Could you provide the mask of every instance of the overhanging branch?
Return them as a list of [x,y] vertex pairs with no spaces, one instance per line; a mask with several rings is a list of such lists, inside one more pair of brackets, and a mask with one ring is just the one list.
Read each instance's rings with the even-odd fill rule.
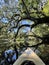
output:
[[30,17],[30,15],[26,5],[24,1],[25,0],[22,0],[22,2],[26,10],[27,16]]

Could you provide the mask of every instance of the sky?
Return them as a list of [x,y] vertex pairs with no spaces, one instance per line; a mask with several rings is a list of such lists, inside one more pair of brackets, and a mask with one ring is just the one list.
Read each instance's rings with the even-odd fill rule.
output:
[[[22,20],[22,24],[28,24],[32,24],[30,22],[28,23],[28,21],[26,20]],[[8,23],[8,19],[7,18],[3,18],[1,21],[5,23]],[[4,3],[4,0],[0,0],[0,5]],[[19,0],[15,0],[17,1]]]
[[[26,20],[21,20],[23,21],[19,21],[22,22],[22,26],[24,24],[32,24]],[[30,30],[30,27],[25,27],[24,29],[23,27],[23,32],[26,32]],[[15,33],[17,30],[18,29],[14,29]]]
[[[22,24],[33,24],[28,20],[22,20],[22,22],[21,20]],[[6,18],[2,18],[1,21],[5,23],[8,23],[8,19]],[[0,8],[4,2],[4,0],[0,0]],[[31,30],[29,29],[31,28],[27,27],[22,31],[26,32],[27,30]],[[19,0],[15,0],[17,1]],[[28,21],[29,21],[29,22],[28,23]]]
[[1,21],[4,23],[8,23],[8,19],[7,18],[3,18]]

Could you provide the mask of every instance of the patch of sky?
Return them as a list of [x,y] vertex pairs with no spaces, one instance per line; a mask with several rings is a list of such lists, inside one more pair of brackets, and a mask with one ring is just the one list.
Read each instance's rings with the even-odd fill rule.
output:
[[[19,31],[22,30],[22,32],[27,32],[31,29],[29,27],[25,27],[25,28],[19,30]],[[17,28],[13,28],[15,29],[12,31],[16,33],[18,29]]]
[[4,3],[4,0],[0,0],[0,3]]
[[[7,1],[9,0],[0,0],[0,4],[2,4],[6,2],[7,3],[13,1],[11,0]],[[18,2],[18,0],[14,0],[17,2]]]
[[[21,25],[26,24],[30,24],[31,26],[32,22],[28,20],[22,20],[20,23]],[[30,31],[30,27],[26,27],[19,29],[23,31],[21,32],[26,32]],[[15,27],[14,32],[17,32],[17,28],[16,29]],[[13,24],[13,23],[12,22],[12,24]]]
[[14,28],[14,32],[17,32],[17,28]]
[[4,0],[0,0],[0,6],[4,4]]
[[25,27],[23,30],[23,32],[27,32],[30,31],[30,27]]
[[[20,25],[27,24],[31,25],[32,23],[32,21],[28,20],[23,20],[19,23],[22,24]],[[24,27],[23,29],[23,33],[24,32],[30,31],[30,27]]]
[[4,0],[0,0],[0,8],[3,8],[1,7],[5,4]]
[[16,0],[17,2],[19,1],[17,0]]
[[29,20],[23,20],[19,23],[24,24],[30,24],[30,26],[33,22]]
[[0,20],[4,23],[8,23],[8,19],[6,18],[4,18]]

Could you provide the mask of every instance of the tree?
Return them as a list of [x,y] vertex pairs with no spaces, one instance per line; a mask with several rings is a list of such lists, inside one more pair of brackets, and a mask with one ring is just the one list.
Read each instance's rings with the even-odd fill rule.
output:
[[[26,46],[35,48],[35,51],[37,49],[43,52],[41,53],[43,53],[46,51],[44,50],[42,49],[44,44],[44,49],[46,48],[47,49],[49,46],[49,7],[48,9],[49,5],[49,1],[47,0],[38,0],[40,1],[36,0],[29,0],[31,1],[27,0],[17,0],[19,1],[13,0],[15,1],[11,0],[10,1],[8,0],[4,0],[3,4],[2,2],[0,9],[1,7],[0,12],[0,21],[4,23],[2,24],[4,25],[0,26],[1,36],[2,34],[3,27],[5,31],[6,30],[6,32],[5,32],[6,34],[4,34],[5,37],[6,35],[7,34],[8,38],[10,42],[9,44],[11,45],[15,45],[13,44],[15,43],[17,47],[21,48],[26,47]],[[25,23],[26,24],[23,23],[24,21],[29,22],[27,24]],[[47,53],[48,52],[49,54],[49,51],[46,50]],[[25,33],[24,31],[25,29]],[[45,47],[46,45],[47,47]]]

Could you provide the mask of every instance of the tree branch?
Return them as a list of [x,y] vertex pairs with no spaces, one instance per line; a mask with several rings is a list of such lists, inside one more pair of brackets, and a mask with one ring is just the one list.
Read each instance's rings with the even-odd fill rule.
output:
[[30,15],[26,5],[24,1],[25,0],[22,0],[22,2],[26,10],[27,16],[30,17]]

